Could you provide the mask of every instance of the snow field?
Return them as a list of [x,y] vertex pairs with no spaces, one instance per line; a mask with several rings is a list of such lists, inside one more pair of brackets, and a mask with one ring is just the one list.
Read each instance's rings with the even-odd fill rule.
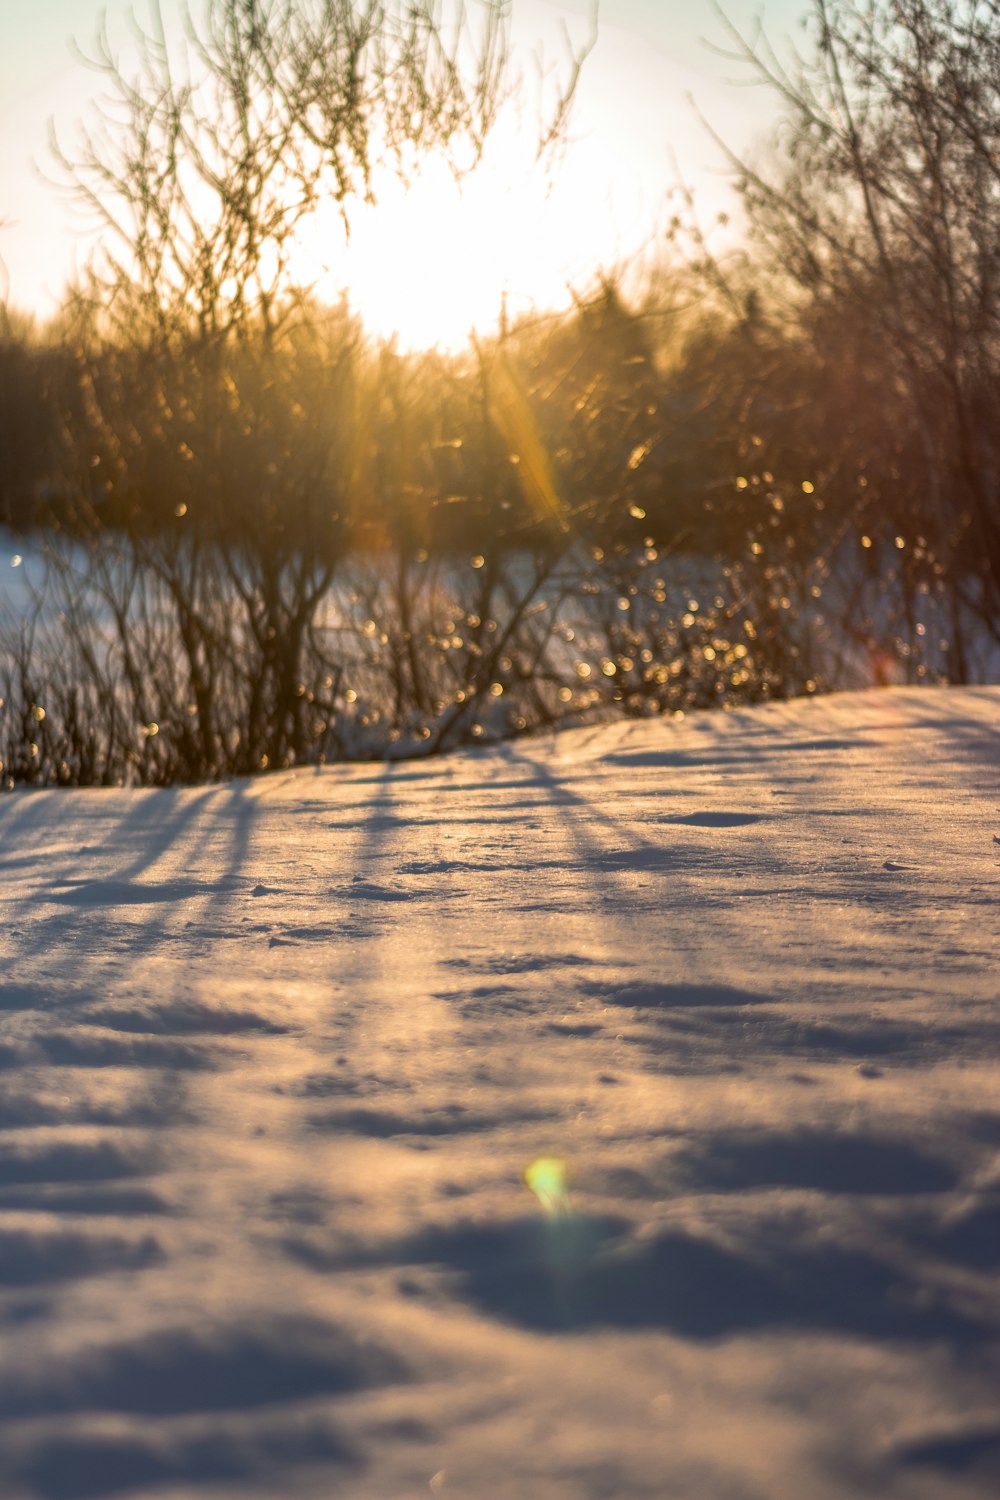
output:
[[[174,791],[16,792],[0,804],[0,1494],[19,1500],[121,1496],[168,1500],[399,1500],[435,1493],[484,1500],[971,1500],[994,1495],[1000,1467],[1000,1032],[997,895],[1000,866],[1000,689],[858,693],[672,722],[615,723],[431,761],[279,773],[247,783]],[[544,1155],[568,1164],[569,1211],[549,1213],[523,1182],[526,1167]]]

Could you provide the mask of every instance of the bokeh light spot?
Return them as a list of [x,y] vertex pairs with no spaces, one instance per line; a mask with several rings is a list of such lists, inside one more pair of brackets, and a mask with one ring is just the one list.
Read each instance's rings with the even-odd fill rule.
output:
[[568,1173],[566,1163],[559,1157],[539,1157],[524,1170],[524,1180],[529,1189],[534,1193],[544,1211],[551,1216],[567,1212],[569,1207],[568,1184]]

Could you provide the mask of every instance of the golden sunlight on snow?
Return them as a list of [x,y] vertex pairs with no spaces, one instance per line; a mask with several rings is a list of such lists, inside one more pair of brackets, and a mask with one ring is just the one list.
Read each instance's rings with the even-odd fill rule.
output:
[[181,789],[21,789],[0,798],[0,1327],[0,1472],[4,1500],[128,1496],[230,1500],[401,1500],[434,1493],[470,1500],[786,1500],[995,1500],[1000,1441],[997,1410],[1000,1165],[996,773],[1000,688],[850,692],[675,719],[617,720],[423,760],[316,767]]

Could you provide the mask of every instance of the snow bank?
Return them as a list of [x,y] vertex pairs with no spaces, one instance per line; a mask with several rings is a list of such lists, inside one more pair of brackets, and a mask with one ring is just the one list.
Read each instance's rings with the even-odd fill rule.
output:
[[8,1500],[119,1496],[390,1500],[435,1493],[477,1500],[835,1500],[993,1496],[1000,1465],[1000,1010],[997,1006],[1000,689],[856,693],[674,723],[617,723],[427,763],[301,771],[190,791],[18,792],[0,800],[0,1493]]

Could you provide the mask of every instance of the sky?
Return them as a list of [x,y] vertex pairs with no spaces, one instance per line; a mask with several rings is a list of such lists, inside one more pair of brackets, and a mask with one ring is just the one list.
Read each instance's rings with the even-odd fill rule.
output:
[[[377,334],[399,331],[404,345],[458,344],[472,326],[493,325],[504,295],[511,310],[559,305],[602,269],[607,270],[648,249],[668,218],[667,193],[679,170],[697,195],[705,221],[733,207],[721,153],[698,118],[700,113],[726,141],[741,150],[764,137],[774,122],[774,102],[766,90],[748,84],[747,71],[711,50],[726,40],[711,0],[601,0],[597,44],[583,70],[566,152],[551,182],[528,169],[531,153],[513,118],[497,133],[485,170],[458,190],[439,163],[411,195],[385,182],[379,208],[355,215],[350,248],[321,216],[303,244],[299,273],[332,299],[346,283],[354,304]],[[49,120],[66,142],[90,107],[98,81],[74,56],[70,40],[91,41],[100,9],[98,0],[0,0],[5,45],[0,61],[0,292],[10,305],[45,315],[56,310],[62,289],[88,253],[78,212],[45,180]],[[563,27],[576,47],[587,40],[590,0],[514,0],[512,30],[515,54],[525,75],[523,115],[530,129],[537,96],[537,57],[554,67],[564,55]],[[745,29],[760,15],[775,42],[799,36],[806,0],[730,0],[727,14]],[[112,38],[125,44],[127,7],[118,0],[106,4]],[[162,0],[167,19],[180,13],[178,0]]]

